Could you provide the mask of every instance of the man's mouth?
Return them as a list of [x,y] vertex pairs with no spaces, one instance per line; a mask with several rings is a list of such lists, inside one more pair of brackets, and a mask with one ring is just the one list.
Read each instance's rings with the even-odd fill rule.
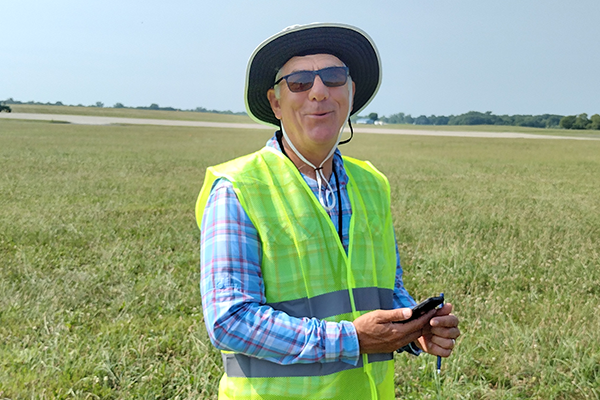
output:
[[328,111],[324,111],[326,112],[317,112],[308,114],[311,116],[318,117],[323,117],[328,115],[332,112]]

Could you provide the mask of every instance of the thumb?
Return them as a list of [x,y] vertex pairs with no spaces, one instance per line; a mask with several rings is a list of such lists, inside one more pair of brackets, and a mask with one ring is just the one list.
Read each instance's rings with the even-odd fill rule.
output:
[[412,309],[408,308],[402,308],[394,310],[394,317],[395,317],[394,321],[402,321],[407,319],[411,317],[412,315]]

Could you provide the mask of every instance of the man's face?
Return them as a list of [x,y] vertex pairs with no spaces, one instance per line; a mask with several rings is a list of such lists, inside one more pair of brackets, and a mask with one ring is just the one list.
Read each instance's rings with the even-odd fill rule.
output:
[[[291,140],[301,153],[305,153],[317,155],[330,150],[337,141],[339,132],[347,117],[354,91],[350,97],[349,82],[340,87],[328,87],[323,84],[320,77],[316,76],[312,88],[302,92],[290,92],[285,79],[279,83],[280,97],[276,98],[274,89],[270,89],[267,94],[274,114],[282,123]],[[317,54],[292,58],[283,66],[281,76],[287,75],[293,72],[308,70],[318,70],[329,67],[345,65],[336,57],[328,54]]]

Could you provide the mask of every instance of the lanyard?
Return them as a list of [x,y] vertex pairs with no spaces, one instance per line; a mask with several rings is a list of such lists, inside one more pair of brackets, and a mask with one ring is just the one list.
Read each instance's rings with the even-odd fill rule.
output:
[[[337,196],[338,218],[338,235],[343,246],[342,223],[342,217],[341,194],[341,189],[335,167],[332,167],[332,171],[334,175],[336,183]],[[290,159],[284,148],[282,139],[283,135],[281,131],[276,131],[276,138],[283,154]]]

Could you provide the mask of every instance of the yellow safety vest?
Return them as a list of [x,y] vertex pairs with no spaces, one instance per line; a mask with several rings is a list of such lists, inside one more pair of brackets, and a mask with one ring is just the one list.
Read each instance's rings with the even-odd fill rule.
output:
[[[204,209],[214,181],[223,177],[231,182],[239,200],[258,232],[262,247],[262,272],[268,305],[296,317],[312,317],[330,321],[353,320],[366,312],[378,309],[392,309],[396,264],[395,242],[390,207],[390,190],[388,180],[368,162],[344,157],[344,164],[349,180],[347,186],[352,212],[349,230],[349,247],[347,255],[332,221],[291,161],[280,152],[270,147],[266,147],[257,152],[208,169],[196,206],[196,218],[200,227]],[[362,355],[357,366],[342,362],[282,365],[238,353],[222,352],[225,372],[220,384],[219,399],[394,399],[394,374],[393,353]]]

